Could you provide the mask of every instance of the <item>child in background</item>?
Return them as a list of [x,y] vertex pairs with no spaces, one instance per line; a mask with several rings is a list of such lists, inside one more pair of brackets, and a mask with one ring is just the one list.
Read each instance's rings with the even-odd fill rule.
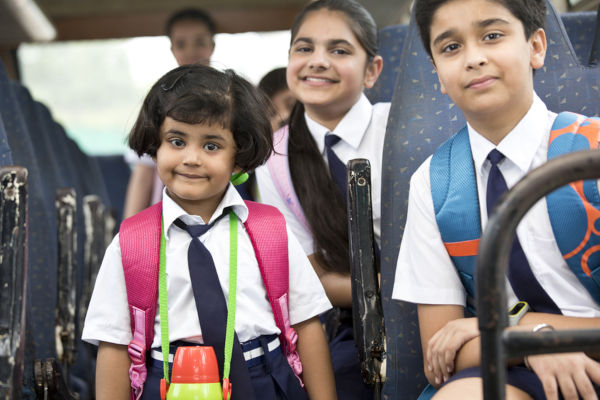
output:
[[[346,176],[345,165],[350,159],[365,158],[370,160],[372,169],[373,216],[375,235],[379,238],[380,226],[380,213],[381,163],[384,138],[390,105],[386,102],[372,105],[363,93],[363,89],[372,87],[382,70],[382,59],[377,53],[377,28],[370,14],[358,3],[352,0],[319,0],[308,5],[296,18],[291,29],[291,42],[287,72],[287,85],[298,101],[291,112],[289,125],[274,134],[274,145],[284,144],[283,149],[273,155],[267,166],[257,169],[256,174],[261,201],[275,206],[284,214],[289,225],[300,241],[334,306],[345,309],[340,326],[330,344],[338,397],[342,399],[371,399],[373,394],[363,383],[360,373],[359,357],[353,339],[351,312],[352,301],[349,267],[348,220],[346,209]],[[271,162],[282,155],[286,158],[282,167],[271,168]]]
[[[465,114],[467,126],[441,146],[411,177],[407,220],[397,264],[393,298],[417,303],[426,377],[438,389],[435,399],[481,398],[480,345],[477,318],[467,316],[472,309],[473,265],[466,269],[467,257],[475,254],[454,251],[464,240],[451,240],[451,236],[474,225],[482,227],[475,234],[480,235],[500,193],[512,186],[529,171],[547,161],[550,133],[557,115],[548,110],[533,89],[533,70],[543,67],[546,48],[546,36],[543,28],[546,15],[545,0],[416,0],[415,13],[423,43],[437,72],[442,93],[447,94]],[[600,306],[562,256],[553,233],[546,201],[539,201],[525,216],[519,225],[511,253],[507,279],[508,307],[519,303],[526,308],[511,318],[510,329],[523,330],[599,328],[600,324]],[[583,352],[529,356],[509,362],[506,393],[508,399],[557,399],[560,393],[566,398],[596,399],[600,375],[600,365]],[[446,196],[438,197],[441,186],[453,188]],[[597,147],[597,138],[589,146]]]
[[292,109],[296,101],[292,93],[287,86],[286,75],[286,67],[280,67],[272,70],[262,77],[257,86],[269,97],[274,108],[274,112],[271,118],[272,127],[274,132],[284,126],[287,122]]
[[188,8],[179,11],[172,15],[167,22],[166,27],[166,33],[171,43],[171,51],[176,60],[178,65],[182,65],[198,63],[205,65],[209,65],[211,56],[215,48],[214,37],[216,31],[215,22],[209,14],[202,10],[194,8]]
[[[287,123],[291,110],[296,101],[291,92],[287,86],[285,68],[277,68],[264,75],[259,82],[258,86],[267,96],[270,100],[272,106],[269,110],[269,115],[273,132],[277,130]],[[260,201],[259,193],[257,189],[256,178],[254,171],[250,171],[248,180],[241,184],[235,187],[244,199],[251,200]]]
[[[166,23],[165,32],[171,43],[171,51],[178,65],[200,63],[204,65],[209,65],[211,56],[214,50],[214,36],[216,32],[215,22],[210,15],[201,9],[193,8],[185,8],[171,15]],[[151,205],[161,200],[163,186],[156,172],[156,165],[148,155],[139,156],[132,151],[125,154],[125,160],[133,167],[127,190],[124,207],[124,218],[129,217]]]
[[[257,89],[230,70],[222,72],[197,64],[180,67],[166,74],[150,89],[129,138],[129,144],[139,154],[149,154],[156,161],[159,174],[165,186],[162,203],[152,207],[160,207],[165,236],[167,320],[161,320],[163,309],[154,319],[152,347],[146,354],[148,373],[141,399],[158,399],[159,383],[163,375],[161,347],[161,327],[165,327],[172,355],[178,345],[213,344],[207,335],[217,320],[226,316],[210,311],[209,317],[201,317],[229,293],[231,224],[237,225],[237,292],[234,352],[231,381],[233,399],[335,399],[333,376],[325,335],[317,316],[331,307],[317,276],[293,234],[287,229],[287,243],[289,263],[289,321],[298,334],[297,349],[303,368],[304,391],[282,352],[276,335],[280,333],[275,321],[249,235],[243,223],[249,218],[249,204],[244,202],[230,182],[232,174],[253,169],[265,161],[272,151],[272,135],[267,113],[268,102]],[[108,248],[98,275],[84,326],[83,340],[99,345],[96,375],[96,399],[129,399],[130,389],[128,345],[132,339],[128,292],[125,285],[123,240],[118,234]],[[222,289],[212,300],[200,302],[203,291],[197,288],[210,275],[209,270],[200,270],[191,257],[192,245],[204,247],[215,265],[209,269],[219,278],[216,286]],[[193,239],[188,232],[207,223],[211,229]],[[236,346],[240,346],[242,370],[234,370]],[[252,382],[249,389],[241,384],[245,380]],[[223,377],[223,363],[219,362],[220,376]],[[215,348],[218,358],[224,353]]]

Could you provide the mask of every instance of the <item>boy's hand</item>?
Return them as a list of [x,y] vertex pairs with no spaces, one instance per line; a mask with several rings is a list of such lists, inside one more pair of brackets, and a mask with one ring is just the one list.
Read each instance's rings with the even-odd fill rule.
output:
[[536,374],[542,383],[547,400],[558,400],[559,388],[565,400],[582,398],[585,400],[597,400],[598,398],[594,389],[593,382],[600,386],[600,364],[583,353],[562,353],[558,354],[549,354],[532,356],[528,356],[527,360],[530,367]]
[[435,376],[435,383],[437,387],[447,380],[454,371],[454,365],[456,354],[465,343],[474,338],[480,335],[476,318],[460,318],[449,322],[432,336],[428,343],[426,354],[426,368]]

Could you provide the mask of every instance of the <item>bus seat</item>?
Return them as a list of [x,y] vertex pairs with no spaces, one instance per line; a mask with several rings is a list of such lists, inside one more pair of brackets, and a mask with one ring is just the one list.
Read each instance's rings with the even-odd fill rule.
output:
[[96,156],[95,158],[99,164],[105,184],[108,190],[108,194],[113,208],[117,222],[118,226],[122,218],[124,202],[130,175],[130,167],[125,161],[123,155],[116,155]]
[[[48,130],[52,151],[60,162],[61,172],[65,177],[67,182],[66,187],[71,187],[75,189],[76,197],[76,228],[77,236],[76,271],[77,299],[76,304],[80,305],[84,261],[85,231],[83,204],[84,183],[87,178],[84,166],[77,165],[75,160],[79,158],[73,156],[72,151],[75,147],[74,143],[67,135],[62,126],[55,121],[49,109],[43,103],[35,102],[36,109],[43,126]],[[83,399],[91,398],[89,393],[93,380],[93,356],[90,348],[81,341],[78,333],[83,322],[79,320],[79,309],[76,309],[76,318],[75,323],[77,350],[75,362],[70,368],[70,382],[73,389]]]
[[593,41],[589,38],[593,38],[595,33],[596,17],[597,13],[593,11],[584,11],[582,12],[575,12],[562,14],[561,19],[576,55],[582,65],[588,65],[590,58]]
[[366,95],[373,104],[380,102],[391,102],[393,91],[398,73],[402,51],[408,29],[408,25],[394,25],[383,28],[379,32],[379,53],[383,59],[383,69],[378,79],[372,88],[365,90]]
[[[420,337],[415,305],[391,300],[397,257],[406,219],[409,182],[411,176],[420,164],[444,141],[466,123],[462,113],[446,95],[441,94],[436,73],[421,43],[417,27],[411,18],[398,72],[386,134],[383,157],[383,181],[388,183],[382,187],[382,258],[381,273],[382,299],[386,328],[388,361],[387,370],[387,380],[383,390],[384,397],[398,399],[413,399],[417,397],[425,382],[423,371]],[[575,55],[559,16],[548,0],[547,30],[549,44],[545,67],[537,71],[534,78],[536,91],[552,111],[559,112],[567,109],[592,115],[600,113],[600,104],[597,100],[600,96],[600,67],[590,68],[582,66]]]
[[589,65],[591,66],[596,65],[600,63],[600,4],[597,11],[595,29],[593,43],[590,56]]
[[[581,113],[590,116],[596,116],[600,115],[600,77],[600,65],[592,66],[580,62],[574,51],[561,19],[553,7],[549,4],[546,25],[546,31],[548,46],[544,67],[537,71],[534,77],[534,83],[537,94],[553,112],[570,111]],[[593,19],[589,18],[589,23],[593,25]]]
[[0,114],[3,120],[12,154],[13,162],[28,169],[29,191],[29,214],[28,281],[27,306],[28,312],[27,329],[31,330],[36,349],[25,347],[26,359],[46,357],[55,357],[54,322],[54,314],[56,299],[56,270],[57,248],[56,235],[51,233],[55,232],[55,212],[50,211],[54,206],[54,198],[50,204],[44,196],[41,174],[31,140],[20,109],[4,66],[0,64]]
[[29,133],[35,157],[39,167],[42,178],[42,184],[44,188],[44,195],[53,206],[56,194],[56,190],[60,187],[64,187],[68,185],[65,174],[61,170],[66,168],[61,168],[56,158],[54,146],[55,141],[51,140],[49,128],[39,117],[35,103],[30,94],[29,90],[17,82],[11,82],[11,86],[19,107],[22,113],[24,122]]
[[0,166],[13,165],[12,156],[8,141],[5,126],[0,115]]
[[[371,103],[391,101],[393,92],[400,67],[400,60],[408,29],[407,25],[400,24],[383,28],[379,32],[379,53],[383,58],[383,70],[375,85],[365,92]],[[582,65],[587,65],[591,56],[593,41],[589,39],[600,34],[600,30],[595,30],[597,13],[593,11],[586,11],[582,12],[565,13],[560,16],[577,57]],[[600,49],[600,37],[595,42]]]
[[78,194],[80,190],[80,183],[78,179],[80,172],[74,167],[73,162],[65,146],[66,136],[63,130],[58,129],[58,124],[54,119],[50,111],[46,105],[38,101],[34,101],[35,111],[43,126],[47,130],[46,141],[48,148],[52,149],[52,152],[59,166],[61,177],[65,183],[65,187],[73,187]]

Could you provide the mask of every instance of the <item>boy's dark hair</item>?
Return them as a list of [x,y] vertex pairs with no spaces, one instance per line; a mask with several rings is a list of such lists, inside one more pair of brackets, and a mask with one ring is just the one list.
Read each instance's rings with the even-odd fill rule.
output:
[[165,30],[166,34],[170,39],[172,31],[174,25],[180,22],[185,21],[196,21],[205,25],[209,31],[212,38],[216,33],[216,25],[212,17],[206,12],[200,9],[194,8],[187,8],[176,12],[170,16],[167,21]]
[[378,32],[376,24],[369,12],[360,4],[353,0],[318,0],[306,6],[294,19],[291,29],[291,43],[295,38],[299,29],[307,15],[311,12],[323,9],[342,13],[347,20],[349,26],[359,42],[366,52],[368,57],[368,61],[371,61],[378,51]]
[[259,83],[258,82],[258,86],[270,99],[277,93],[284,90],[288,89],[286,78],[286,67],[280,67],[272,70],[262,77]]
[[[314,238],[314,254],[325,270],[348,274],[349,268],[348,219],[345,202],[339,190],[334,183],[316,143],[307,127],[302,103],[297,102],[290,115],[288,148],[290,172],[294,188],[307,220]],[[321,10],[327,10],[337,12],[344,16],[351,30],[367,54],[367,62],[371,62],[378,52],[378,34],[377,27],[372,17],[364,7],[354,0],[318,0],[306,6],[294,20],[291,30],[291,43],[295,39],[302,24],[309,14]]]
[[[524,28],[526,39],[529,39],[534,32],[540,28],[544,29],[546,14],[546,5],[545,0],[486,0],[500,4],[510,11],[513,16],[520,20]],[[440,7],[451,0],[416,0],[414,5],[415,9],[415,17],[423,44],[430,57],[433,57],[430,46],[431,36],[430,38],[432,20],[435,13]]]
[[219,124],[233,133],[236,146],[235,164],[245,171],[253,170],[267,160],[273,150],[271,124],[267,116],[269,105],[267,97],[250,83],[230,70],[223,72],[198,64],[180,66],[167,73],[152,86],[143,103],[138,117],[129,135],[128,144],[140,156],[145,153],[154,157],[161,142],[160,129],[167,116],[184,123],[193,124]]

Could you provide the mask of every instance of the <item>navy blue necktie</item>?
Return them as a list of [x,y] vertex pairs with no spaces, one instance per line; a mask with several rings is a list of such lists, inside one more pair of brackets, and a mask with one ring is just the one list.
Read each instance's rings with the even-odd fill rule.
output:
[[[518,299],[527,302],[533,311],[557,314],[561,313],[558,307],[538,282],[533,273],[521,246],[517,236],[515,236],[510,256],[507,274],[510,283]],[[504,155],[495,149],[488,154],[487,159],[491,162],[491,167],[488,179],[486,199],[488,216],[490,216],[495,205],[502,194],[508,190],[506,182],[497,164],[504,159]]]
[[329,132],[325,137],[325,146],[330,174],[333,181],[338,188],[346,204],[347,200],[347,192],[348,188],[347,175],[347,170],[345,165],[336,155],[332,148],[334,145],[340,141],[340,137],[337,136]]
[[[215,222],[229,213],[225,213],[211,224],[201,225],[187,225],[179,219],[174,222],[176,226],[188,232],[192,238],[188,251],[188,264],[192,287],[204,343],[213,347],[217,357],[221,380],[223,376],[223,365],[227,315],[227,305],[216,270],[213,259],[211,255],[199,238],[211,228]],[[238,338],[236,333],[234,337],[230,374],[230,379],[232,386],[232,400],[239,399],[254,399],[253,389],[248,371]]]

